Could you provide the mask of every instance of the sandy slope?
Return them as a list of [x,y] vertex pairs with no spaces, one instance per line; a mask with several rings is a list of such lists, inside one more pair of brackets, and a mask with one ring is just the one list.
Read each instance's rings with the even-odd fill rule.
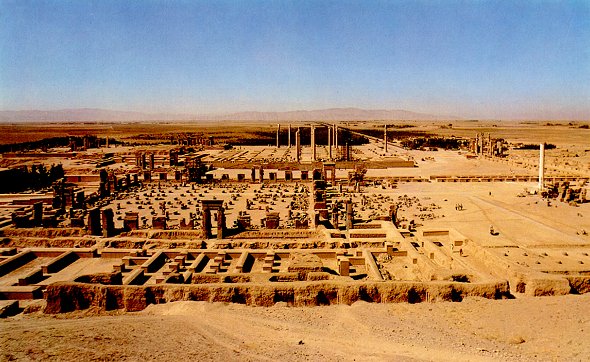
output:
[[561,297],[524,298],[496,301],[469,298],[460,303],[384,304],[357,303],[351,306],[340,305],[326,307],[294,308],[278,305],[268,308],[194,302],[179,302],[153,306],[140,313],[118,314],[99,316],[77,313],[56,316],[24,315],[0,321],[0,359],[109,360],[117,359],[138,360],[185,360],[197,358],[204,360],[416,360],[589,360],[590,353],[590,295],[570,295]]

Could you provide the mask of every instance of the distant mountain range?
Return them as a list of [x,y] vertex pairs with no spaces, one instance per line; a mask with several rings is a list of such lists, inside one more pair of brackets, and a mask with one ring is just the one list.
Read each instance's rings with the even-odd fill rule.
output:
[[206,119],[220,119],[241,120],[245,121],[250,120],[273,121],[294,121],[298,120],[305,121],[312,121],[316,120],[323,121],[327,121],[344,120],[348,121],[357,120],[438,120],[449,119],[449,117],[420,113],[404,110],[370,110],[355,108],[332,108],[328,109],[305,111],[306,110],[281,112],[243,112],[224,115],[216,115]]
[[304,110],[281,112],[243,112],[224,114],[210,114],[206,115],[161,113],[150,113],[123,111],[116,111],[101,109],[81,108],[83,109],[68,109],[44,111],[38,110],[4,111],[0,111],[0,122],[94,122],[105,121],[109,122],[124,121],[217,121],[225,120],[246,121],[331,121],[340,120],[344,121],[363,120],[441,120],[458,119],[458,117],[440,116],[403,110],[370,110],[355,108],[336,108],[308,111]]
[[159,120],[168,120],[179,119],[183,120],[190,119],[185,115],[159,114],[152,114],[139,112],[119,111],[100,109],[82,108],[80,109],[73,109],[51,110],[47,111],[37,110],[5,111],[0,111],[0,122],[71,122],[120,121],[136,121]]

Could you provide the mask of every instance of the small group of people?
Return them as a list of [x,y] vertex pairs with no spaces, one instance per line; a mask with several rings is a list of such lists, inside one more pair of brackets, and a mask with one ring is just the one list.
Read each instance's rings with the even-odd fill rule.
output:
[[457,211],[461,211],[463,210],[463,206],[462,203],[459,203],[455,205],[455,210]]

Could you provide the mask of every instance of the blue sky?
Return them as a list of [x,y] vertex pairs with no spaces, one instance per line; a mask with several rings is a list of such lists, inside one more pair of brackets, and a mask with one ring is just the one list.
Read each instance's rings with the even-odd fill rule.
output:
[[0,110],[80,108],[84,107],[153,112],[210,113],[253,110],[276,111],[338,107],[405,109],[421,112],[479,118],[590,118],[590,1],[183,1],[83,1],[14,1],[0,0]]

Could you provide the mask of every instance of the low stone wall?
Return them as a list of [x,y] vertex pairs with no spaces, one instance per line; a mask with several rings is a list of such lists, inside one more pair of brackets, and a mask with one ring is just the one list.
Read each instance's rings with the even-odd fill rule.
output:
[[407,282],[342,283],[331,281],[315,281],[298,283],[278,282],[265,284],[245,283],[221,283],[190,285],[163,285],[143,286],[121,285],[102,285],[79,283],[56,283],[47,287],[45,294],[47,302],[45,312],[51,314],[91,308],[97,311],[103,311],[121,309],[127,311],[141,311],[149,305],[177,301],[201,301],[238,303],[256,306],[270,306],[278,302],[284,302],[292,306],[312,306],[336,304],[351,304],[357,301],[384,303],[406,302],[410,303],[442,301],[460,301],[467,296],[476,296],[493,299],[498,299],[508,295],[508,284],[504,282],[483,283],[427,282],[429,283]]
[[86,229],[78,228],[73,228],[69,227],[67,228],[9,228],[2,230],[2,236],[13,237],[32,237],[45,238],[68,237],[82,237],[87,235]]
[[357,238],[376,238],[385,239],[387,235],[384,233],[352,233],[351,231],[350,235],[350,239]]
[[357,230],[368,229],[381,229],[382,225],[380,224],[356,224],[358,225],[353,225],[353,229],[359,229]]
[[[414,161],[409,161],[399,158],[388,159],[390,160],[368,161],[362,161],[358,160],[354,161],[336,161],[336,169],[354,169],[360,163],[364,164],[367,168],[374,169],[401,168],[414,167],[415,165]],[[312,171],[315,167],[320,169],[323,167],[323,163],[318,161],[314,162],[299,163],[295,162],[277,162],[263,163],[265,169],[290,170],[295,170]],[[249,170],[253,167],[258,167],[262,162],[250,161],[212,161],[212,165],[217,168],[232,169],[238,169]]]
[[203,239],[205,234],[200,230],[151,230],[146,236],[150,239],[169,240],[184,239]]
[[257,230],[245,231],[229,238],[233,240],[244,239],[275,239],[280,238],[287,239],[308,239],[318,235],[318,233],[312,230],[294,230],[290,229],[286,230],[274,229],[276,230]]
[[25,252],[14,255],[7,258],[1,261],[0,262],[0,276],[2,276],[9,273],[15,269],[24,265],[37,257],[30,251],[25,251]]
[[87,248],[95,246],[97,242],[95,239],[88,237],[24,237],[12,236],[12,237],[3,238],[0,242],[0,247],[38,248]]

